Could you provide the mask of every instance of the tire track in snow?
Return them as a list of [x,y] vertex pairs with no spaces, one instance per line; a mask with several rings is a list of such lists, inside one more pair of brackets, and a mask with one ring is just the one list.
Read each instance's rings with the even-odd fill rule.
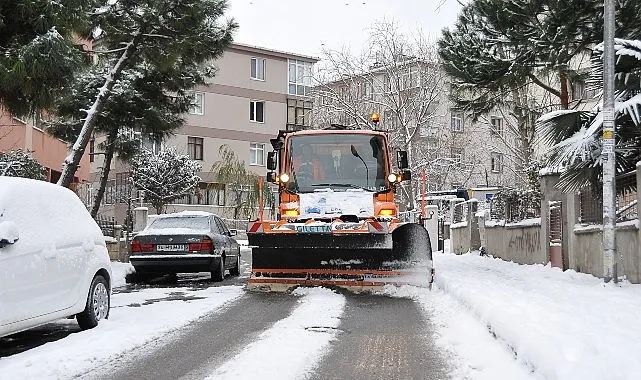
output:
[[102,372],[101,376],[91,375],[87,379],[123,380],[136,379],[172,379],[202,379],[210,373],[210,369],[223,364],[244,347],[254,341],[256,337],[278,321],[286,317],[295,306],[298,298],[285,294],[272,294],[246,293],[222,308],[202,317],[198,321],[179,331],[173,336],[167,336],[152,350],[125,353],[114,368]]
[[346,303],[344,296],[324,288],[299,288],[293,293],[304,296],[299,300],[300,304],[288,317],[277,322],[270,329],[265,331],[252,343],[232,359],[213,371],[207,380],[246,379],[252,379],[259,378],[263,380],[278,379],[295,379],[304,378],[322,358],[331,342],[335,339],[339,332],[337,328]]

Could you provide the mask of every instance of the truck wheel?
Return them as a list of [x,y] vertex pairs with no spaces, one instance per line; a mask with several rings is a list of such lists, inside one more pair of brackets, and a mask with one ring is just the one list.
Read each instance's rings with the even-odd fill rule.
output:
[[90,287],[84,311],[76,315],[77,321],[81,329],[86,330],[97,326],[100,320],[108,318],[110,306],[110,298],[108,282],[102,275],[96,275],[93,280]]

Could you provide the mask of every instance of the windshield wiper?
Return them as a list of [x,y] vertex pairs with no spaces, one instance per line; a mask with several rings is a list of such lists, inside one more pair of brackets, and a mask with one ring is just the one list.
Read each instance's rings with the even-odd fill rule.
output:
[[373,190],[368,189],[364,187],[352,184],[338,183],[320,183],[318,184],[311,184],[311,186],[316,187],[324,186],[333,187],[340,187],[347,188],[360,189],[372,192]]

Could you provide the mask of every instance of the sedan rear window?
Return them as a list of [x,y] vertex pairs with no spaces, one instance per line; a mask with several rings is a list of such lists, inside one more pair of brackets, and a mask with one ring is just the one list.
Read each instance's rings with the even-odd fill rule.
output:
[[205,230],[210,228],[209,223],[209,217],[197,216],[199,217],[169,217],[159,218],[155,220],[151,223],[150,228],[155,229],[180,228],[187,228],[201,230]]

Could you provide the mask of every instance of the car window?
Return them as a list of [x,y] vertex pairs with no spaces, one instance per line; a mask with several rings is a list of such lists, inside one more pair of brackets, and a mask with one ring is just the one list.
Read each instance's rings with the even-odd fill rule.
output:
[[222,220],[219,218],[215,217],[216,223],[219,227],[220,230],[222,234],[227,235],[229,235],[229,231]]
[[206,216],[201,216],[187,217],[183,216],[181,217],[164,217],[156,219],[151,223],[150,228],[153,229],[181,228],[187,228],[201,230],[209,230],[209,218]]
[[212,216],[210,221],[211,225],[211,231],[214,233],[218,234],[222,234],[222,232],[217,222],[216,223],[216,218]]

